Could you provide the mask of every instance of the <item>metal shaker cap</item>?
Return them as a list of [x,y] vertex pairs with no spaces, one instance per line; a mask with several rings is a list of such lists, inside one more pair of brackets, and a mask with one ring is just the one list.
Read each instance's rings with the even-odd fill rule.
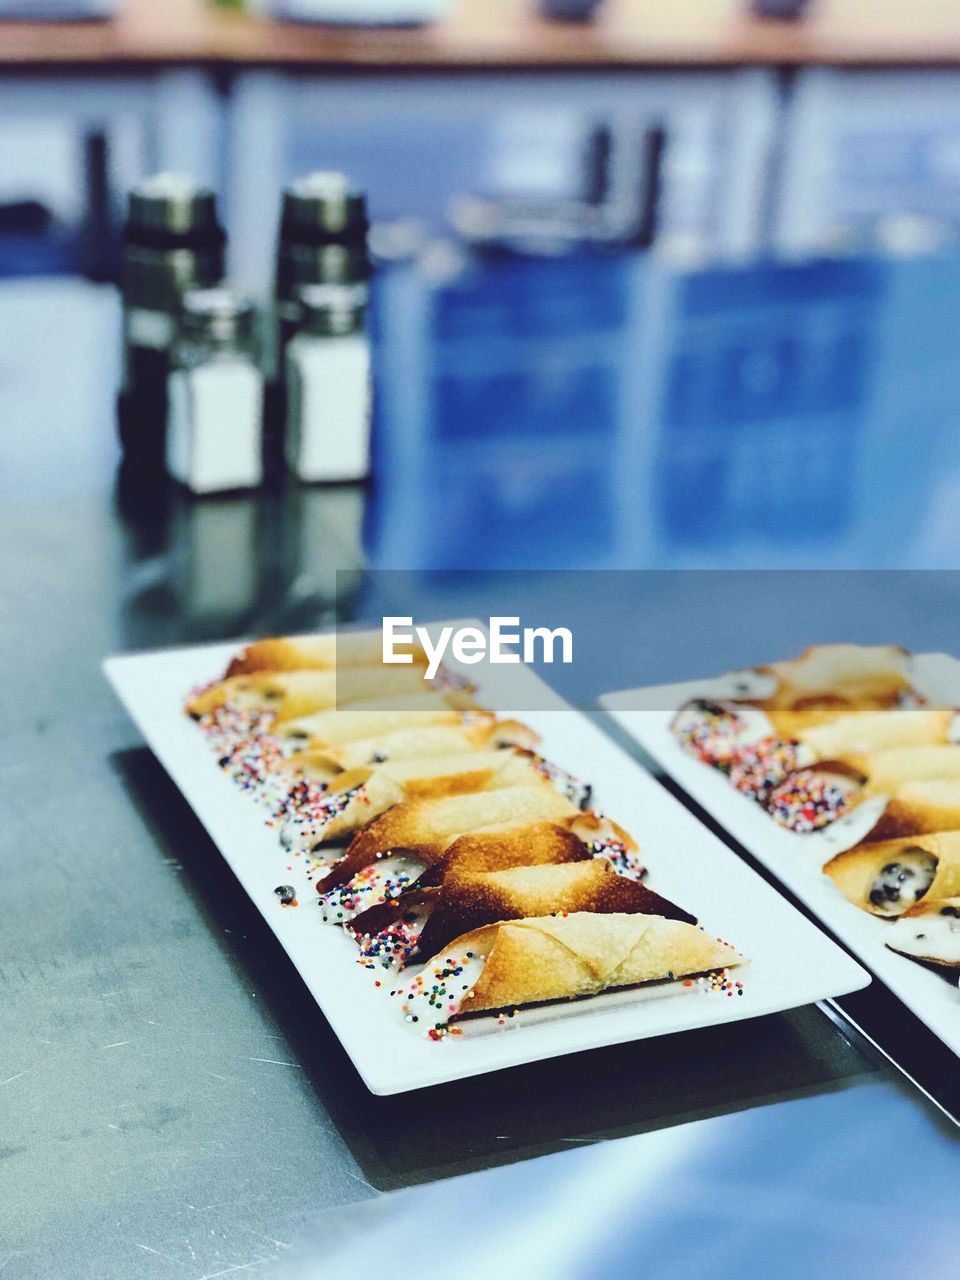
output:
[[284,190],[282,216],[282,235],[293,238],[360,237],[365,235],[367,230],[366,200],[364,193],[351,189],[345,174],[331,171],[317,171],[291,182]]
[[211,189],[196,182],[186,175],[164,172],[149,177],[132,188],[129,197],[129,225],[144,232],[168,235],[188,235],[197,231],[217,229],[216,197]]
[[367,287],[360,284],[312,284],[301,287],[297,294],[300,310],[300,327],[314,334],[326,336],[344,335],[358,331],[363,327],[368,295]]
[[246,341],[252,336],[255,313],[254,303],[248,296],[229,286],[223,285],[210,288],[188,290],[182,297],[181,322],[184,334],[193,337],[203,337],[225,343]]

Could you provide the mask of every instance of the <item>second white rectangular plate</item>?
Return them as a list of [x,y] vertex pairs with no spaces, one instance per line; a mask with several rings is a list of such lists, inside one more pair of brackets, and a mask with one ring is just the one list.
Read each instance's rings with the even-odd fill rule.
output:
[[[701,806],[843,941],[945,1043],[960,1056],[960,991],[955,983],[893,952],[883,944],[890,925],[852,905],[822,872],[824,861],[854,842],[857,826],[837,824],[837,830],[800,836],[778,827],[758,804],[735,791],[723,774],[684,751],[669,728],[674,712],[692,697],[710,694],[711,680],[606,694],[599,699],[602,706],[664,769]],[[957,661],[939,653],[914,657],[917,684],[949,704],[960,696]]]
[[[262,811],[219,768],[201,732],[182,710],[188,690],[220,676],[238,643],[110,658],[104,671],[149,744],[200,819],[297,968],[369,1089],[378,1094],[392,1094],[583,1050],[778,1012],[858,989],[870,981],[865,971],[735,856],[594,724],[552,695],[556,709],[516,713],[542,733],[545,756],[595,785],[594,803],[628,829],[640,842],[652,887],[696,914],[705,928],[730,940],[751,962],[732,976],[745,984],[742,997],[678,984],[616,993],[573,1004],[523,1012],[498,1030],[492,1018],[478,1019],[463,1036],[433,1043],[415,1033],[384,993],[390,977],[361,968],[353,942],[341,929],[321,924],[314,906],[317,894],[262,819]],[[530,698],[515,698],[513,705],[548,706],[546,687],[532,671],[510,667],[512,693],[526,685]],[[282,908],[273,888],[287,882],[298,889],[298,908]],[[488,688],[480,693],[486,704],[510,715]]]

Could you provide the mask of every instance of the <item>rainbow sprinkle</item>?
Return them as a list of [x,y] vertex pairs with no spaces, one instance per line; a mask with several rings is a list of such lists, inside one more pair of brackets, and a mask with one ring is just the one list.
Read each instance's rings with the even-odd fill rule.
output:
[[774,737],[766,737],[755,742],[739,745],[731,751],[726,768],[730,782],[737,791],[763,804],[767,802],[772,791],[798,768],[797,744],[779,740]]
[[266,778],[284,759],[286,753],[278,738],[271,733],[276,716],[273,712],[261,710],[244,710],[226,705],[199,717],[198,724],[218,759],[220,765],[245,792],[260,788]]
[[699,699],[680,709],[671,725],[682,745],[700,759],[725,773],[735,790],[763,805],[778,824],[796,833],[805,834],[822,829],[842,814],[849,805],[849,795],[837,782],[813,770],[799,768],[799,744],[769,736],[753,742],[737,742],[737,737],[746,727],[745,721],[728,706]]
[[695,978],[687,978],[683,980],[683,987],[690,989],[694,989],[700,994],[708,995],[719,994],[731,997],[744,995],[744,984],[740,981],[732,980],[727,969],[721,969]]
[[737,744],[737,740],[747,727],[746,721],[728,706],[704,699],[696,699],[682,707],[674,718],[671,727],[681,744],[703,762],[721,768],[726,766]]
[[421,913],[410,913],[376,934],[366,934],[357,939],[360,953],[359,962],[364,968],[402,969],[417,949],[425,920]]
[[805,834],[822,829],[842,814],[849,804],[849,793],[829,776],[810,769],[803,769],[792,774],[771,792],[766,807],[775,822],[796,833]]
[[[329,795],[324,788],[312,789],[316,785],[299,781],[291,791],[296,790],[300,799],[291,801],[287,808],[294,814],[284,841],[291,847],[297,847],[300,836],[311,846],[321,842],[324,837],[324,829],[335,817],[344,812],[363,790],[363,783]],[[302,834],[298,829],[302,827]]]
[[327,784],[301,777],[285,788],[276,805],[272,809],[272,817],[278,821],[309,820],[329,801],[326,796]]

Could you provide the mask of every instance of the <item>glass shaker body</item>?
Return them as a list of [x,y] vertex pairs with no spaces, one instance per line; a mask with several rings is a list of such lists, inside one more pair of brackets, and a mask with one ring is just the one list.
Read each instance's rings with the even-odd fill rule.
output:
[[364,324],[366,297],[365,286],[309,286],[300,293],[301,315],[300,326],[286,349],[287,400],[286,455],[289,469],[301,480],[311,483],[357,482],[366,479],[370,471],[371,371],[370,350]]
[[166,455],[169,474],[196,493],[210,493],[258,487],[263,477],[262,446],[263,381],[253,330],[254,312],[248,300],[226,288],[190,291],[185,297],[181,332],[173,346],[169,384],[169,424]]

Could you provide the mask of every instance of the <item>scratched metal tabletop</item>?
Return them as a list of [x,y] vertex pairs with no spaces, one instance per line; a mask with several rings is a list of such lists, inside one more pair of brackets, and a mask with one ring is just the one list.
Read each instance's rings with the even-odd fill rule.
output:
[[[112,423],[118,316],[111,292],[74,282],[9,284],[0,289],[0,413],[3,440],[0,634],[8,672],[0,687],[3,876],[0,880],[0,1275],[21,1280],[107,1280],[346,1274],[346,1258],[325,1247],[343,1208],[390,1191],[452,1205],[465,1185],[476,1229],[498,1230],[510,1205],[548,1185],[560,1214],[577,1184],[596,1186],[599,1166],[579,1149],[607,1138],[604,1169],[650,1168],[668,1158],[675,1186],[689,1176],[704,1198],[728,1176],[723,1160],[703,1160],[703,1150],[740,1151],[742,1182],[779,1186],[779,1206],[750,1220],[771,1246],[794,1193],[809,1218],[825,1221],[816,1168],[830,1163],[833,1184],[863,1188],[850,1213],[862,1224],[889,1210],[890,1182],[878,1179],[875,1147],[852,1138],[871,1115],[890,1115],[891,1133],[947,1204],[957,1183],[954,1129],[853,1032],[815,1009],[568,1058],[406,1097],[375,1099],[366,1092],[291,965],[110,693],[98,669],[104,655],[123,650],[330,623],[337,617],[334,571],[360,571],[363,558],[388,565],[395,492],[300,492],[187,504],[118,477]],[[685,1225],[639,1181],[647,1235],[619,1197],[633,1230],[617,1232],[621,1262]],[[827,1258],[852,1248],[839,1214],[818,1235]],[[581,1252],[566,1262],[556,1236],[550,1274],[591,1274]],[[747,1252],[711,1253],[713,1274],[733,1275]],[[383,1213],[419,1215],[418,1200],[383,1198]],[[449,1182],[449,1193],[421,1185],[463,1174],[481,1181]],[[538,1200],[538,1229],[550,1233],[549,1204]],[[925,1277],[942,1273],[925,1254]],[[356,1230],[380,1231],[368,1216]]]

